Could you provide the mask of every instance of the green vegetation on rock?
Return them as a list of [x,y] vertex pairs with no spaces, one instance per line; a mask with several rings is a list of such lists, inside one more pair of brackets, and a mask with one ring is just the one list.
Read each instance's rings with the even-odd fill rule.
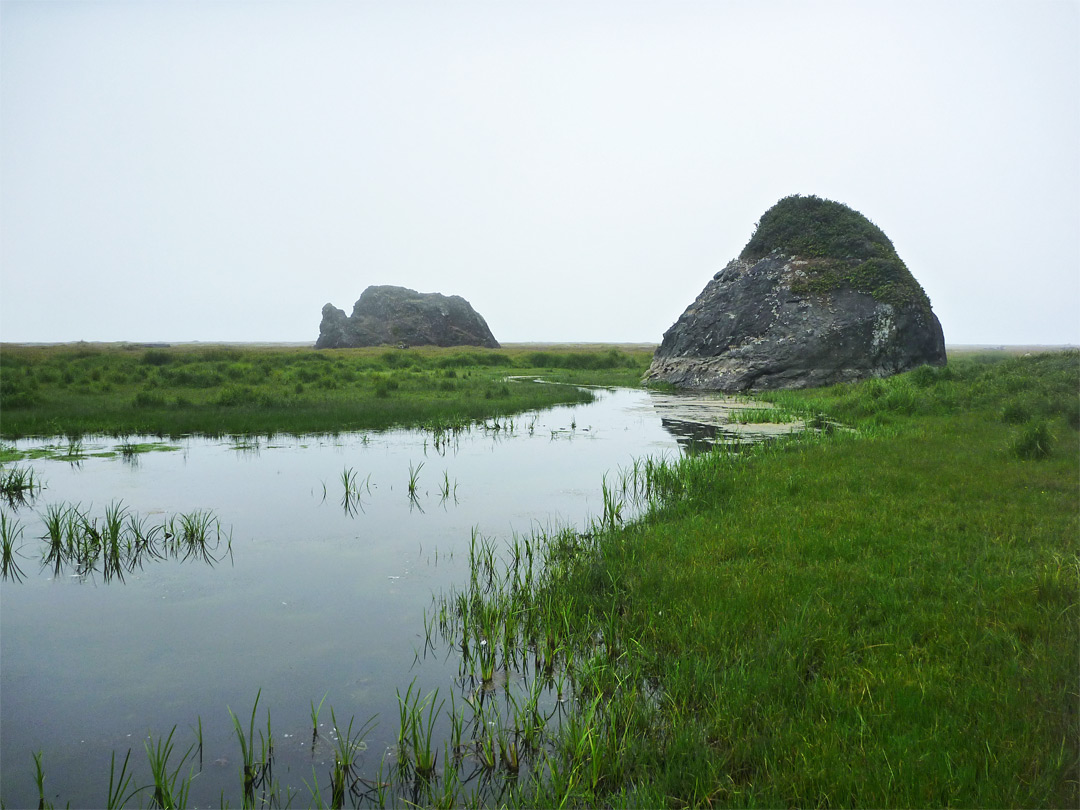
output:
[[757,261],[775,252],[809,261],[803,268],[804,276],[792,282],[792,291],[799,293],[823,294],[845,287],[872,296],[876,300],[896,306],[914,304],[930,312],[930,301],[897,253],[891,241],[880,228],[859,212],[841,203],[812,196],[792,195],[781,200],[764,214],[740,256],[742,260]]

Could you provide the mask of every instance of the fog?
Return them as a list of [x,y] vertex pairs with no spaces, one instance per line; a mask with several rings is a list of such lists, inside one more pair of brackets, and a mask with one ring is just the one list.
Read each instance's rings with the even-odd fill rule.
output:
[[349,311],[368,284],[393,284],[468,298],[500,341],[655,342],[719,269],[740,252],[763,211],[789,193],[814,194],[851,205],[881,226],[928,294],[950,344],[1080,344],[1080,5],[1072,1],[972,2],[279,2],[7,2],[0,4],[0,341],[315,341],[325,302]]

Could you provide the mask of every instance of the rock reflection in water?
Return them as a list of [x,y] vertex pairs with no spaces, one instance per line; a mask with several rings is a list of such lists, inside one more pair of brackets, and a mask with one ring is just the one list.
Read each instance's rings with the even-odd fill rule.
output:
[[736,445],[756,442],[804,430],[806,426],[802,420],[780,421],[788,417],[777,409],[777,422],[743,423],[737,420],[739,412],[751,410],[757,412],[773,409],[772,404],[724,395],[698,392],[659,392],[649,391],[649,404],[660,417],[661,424],[684,449],[691,450],[698,446],[725,443]]

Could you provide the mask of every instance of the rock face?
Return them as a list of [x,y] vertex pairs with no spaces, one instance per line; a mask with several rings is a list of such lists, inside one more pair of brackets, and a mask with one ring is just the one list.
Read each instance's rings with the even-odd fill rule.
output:
[[315,348],[337,348],[371,346],[391,344],[451,346],[472,345],[493,348],[499,347],[485,321],[464,298],[433,293],[426,294],[395,286],[371,286],[364,291],[356,302],[351,317],[329,303],[323,306],[319,337]]
[[943,332],[925,293],[912,276],[883,232],[859,213],[839,203],[814,197],[787,197],[763,215],[753,236],[740,255],[716,275],[664,336],[646,375],[646,381],[660,381],[686,388],[731,391],[814,387],[899,373],[924,364],[945,365],[946,359]]

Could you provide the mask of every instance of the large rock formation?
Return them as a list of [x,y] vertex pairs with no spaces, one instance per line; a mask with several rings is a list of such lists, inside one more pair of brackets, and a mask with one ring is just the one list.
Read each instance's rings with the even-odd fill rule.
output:
[[470,345],[494,348],[499,347],[485,321],[464,298],[433,293],[426,294],[395,286],[370,286],[355,303],[351,317],[329,303],[323,306],[319,337],[315,348],[340,348],[394,344],[451,346]]
[[718,272],[662,339],[645,380],[668,382],[679,387],[731,391],[814,387],[872,377],[884,377],[925,364],[945,365],[944,334],[924,291],[908,270],[883,232],[861,214],[839,203],[814,197],[793,196],[783,199],[763,215],[751,239],[738,258]]

